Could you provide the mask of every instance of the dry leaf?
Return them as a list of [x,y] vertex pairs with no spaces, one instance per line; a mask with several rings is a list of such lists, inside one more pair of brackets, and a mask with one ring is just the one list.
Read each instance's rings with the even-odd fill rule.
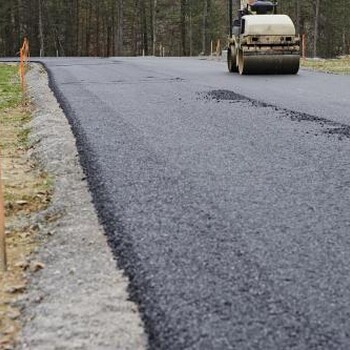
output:
[[15,267],[19,267],[24,269],[25,270],[29,267],[29,263],[26,261],[22,261],[17,263],[16,262]]
[[15,331],[16,333],[16,329],[15,326],[10,326],[6,329],[5,329],[3,333],[6,335],[9,335],[14,333]]
[[11,338],[7,336],[5,337],[0,338],[0,346],[4,346],[9,345],[10,341],[11,343]]
[[20,205],[24,205],[28,204],[28,201],[23,200],[20,200],[16,201],[16,204]]
[[45,266],[46,265],[40,262],[32,262],[30,268],[30,269],[32,272],[36,272],[44,268]]
[[6,289],[6,292],[9,293],[13,293],[22,292],[26,289],[26,285],[24,284],[20,284],[22,285],[13,286]]
[[14,310],[8,313],[8,316],[11,320],[15,320],[20,316],[20,312],[18,310]]

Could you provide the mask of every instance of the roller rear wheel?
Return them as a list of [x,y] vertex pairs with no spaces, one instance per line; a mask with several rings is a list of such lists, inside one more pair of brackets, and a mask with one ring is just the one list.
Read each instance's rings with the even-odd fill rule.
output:
[[238,71],[240,75],[247,74],[245,67],[244,54],[242,50],[239,50],[238,53]]
[[227,63],[229,72],[233,73],[234,72],[238,72],[238,68],[236,64],[236,50],[235,46],[231,45],[228,50],[227,53]]

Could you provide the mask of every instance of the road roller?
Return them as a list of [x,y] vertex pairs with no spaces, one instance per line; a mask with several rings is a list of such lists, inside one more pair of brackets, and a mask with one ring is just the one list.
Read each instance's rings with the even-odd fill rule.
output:
[[228,72],[237,72],[242,75],[255,74],[298,74],[300,63],[300,38],[296,33],[295,27],[290,17],[286,15],[277,13],[277,4],[275,1],[259,0],[241,0],[237,18],[233,21],[232,6],[232,0],[229,0],[230,24],[230,32],[228,40],[227,55]]

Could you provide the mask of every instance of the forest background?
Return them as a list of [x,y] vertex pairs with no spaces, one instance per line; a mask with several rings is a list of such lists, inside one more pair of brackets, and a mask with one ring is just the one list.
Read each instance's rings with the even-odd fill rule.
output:
[[[32,56],[119,56],[153,55],[180,56],[206,55],[210,53],[212,41],[216,43],[220,39],[224,48],[229,29],[228,0],[0,0],[0,56],[17,56],[22,39],[26,36],[30,42]],[[308,57],[323,57],[327,58],[350,54],[350,5],[348,0],[279,0],[279,13],[288,14],[295,23],[298,34],[306,34],[306,52]],[[239,9],[239,0],[232,0],[235,11]]]

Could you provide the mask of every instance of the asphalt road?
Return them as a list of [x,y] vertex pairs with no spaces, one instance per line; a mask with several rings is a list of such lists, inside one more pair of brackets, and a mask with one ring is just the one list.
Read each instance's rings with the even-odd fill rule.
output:
[[44,61],[53,79],[53,86],[73,127],[99,215],[105,227],[113,250],[131,280],[130,294],[139,304],[147,328],[151,349],[239,349],[350,349],[350,101],[349,97],[350,77],[302,71],[296,76],[257,76],[243,77],[227,73],[225,63],[191,59],[128,58],[80,59],[48,59]]

